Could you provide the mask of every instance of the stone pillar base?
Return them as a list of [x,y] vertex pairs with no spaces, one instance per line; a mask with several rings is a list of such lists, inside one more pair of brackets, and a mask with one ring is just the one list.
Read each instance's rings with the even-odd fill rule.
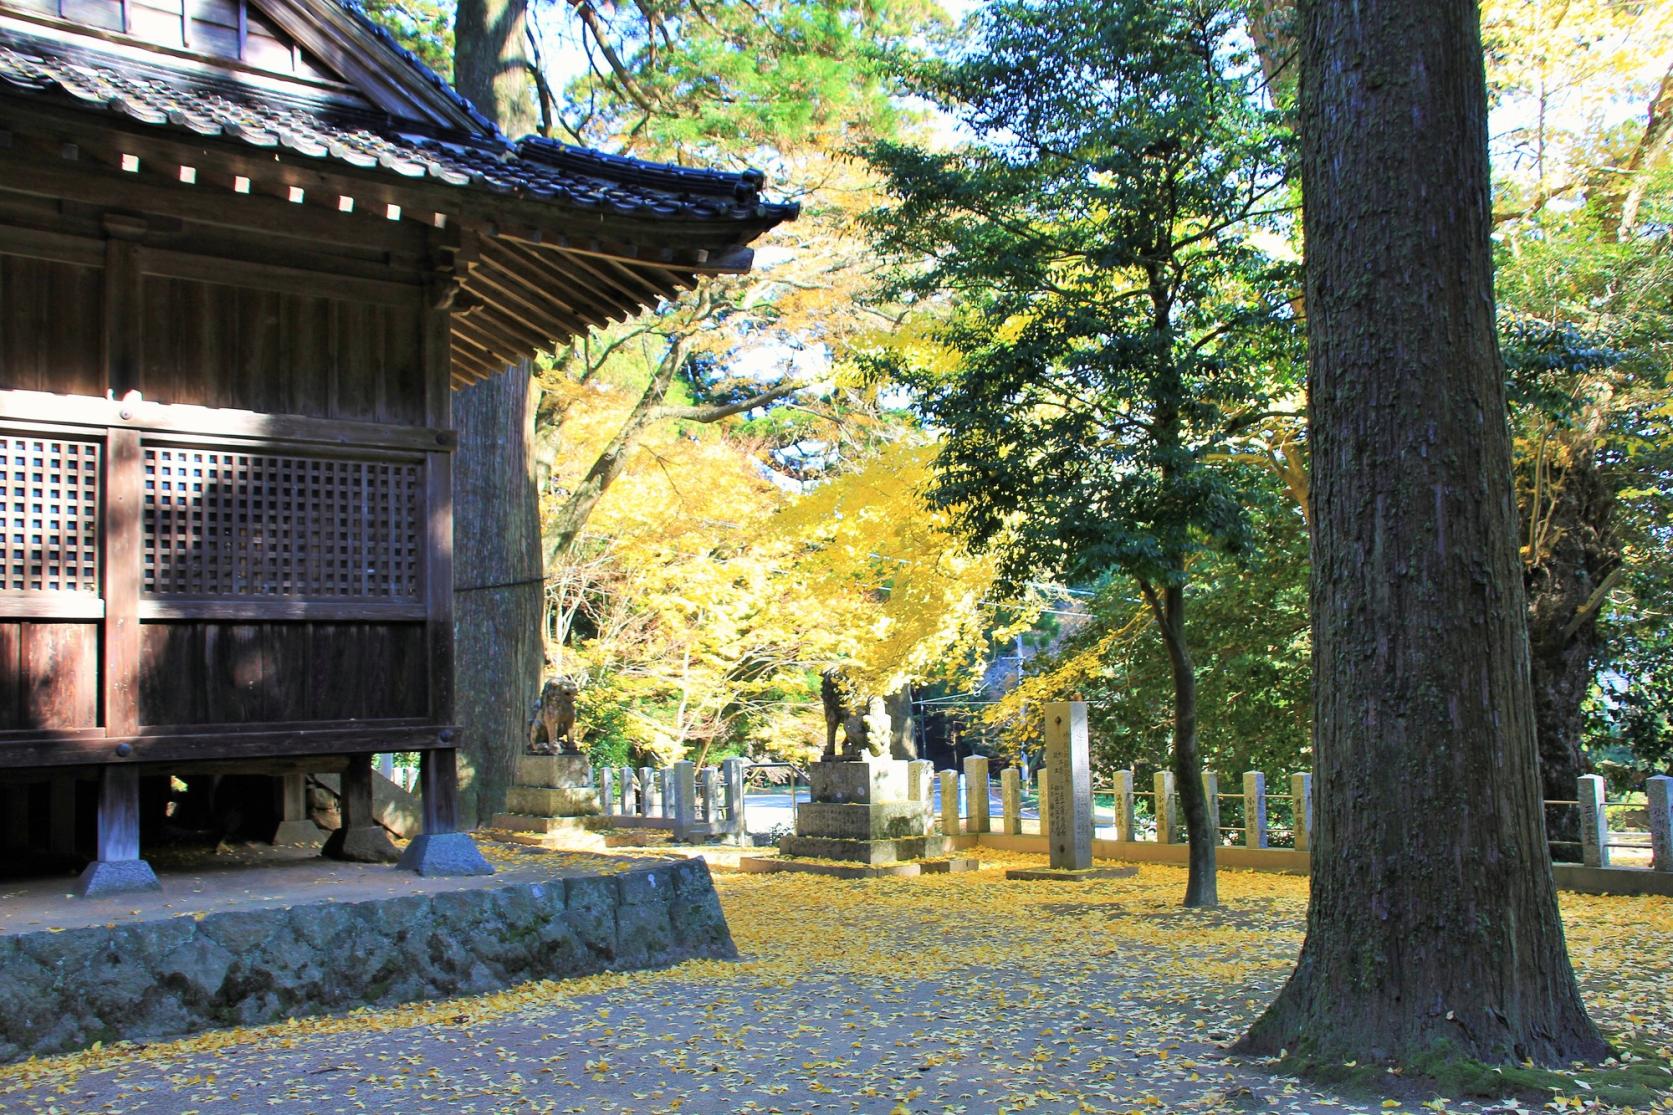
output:
[[492,875],[495,871],[483,856],[470,836],[463,833],[437,833],[415,836],[397,862],[399,868],[413,871],[421,876],[461,876]]
[[380,863],[392,863],[400,858],[400,854],[382,828],[374,825],[339,828],[328,837],[322,849],[322,855],[329,858],[353,862]]
[[109,861],[97,860],[88,864],[77,881],[75,892],[79,897],[94,898],[124,893],[161,890],[160,885],[150,865],[143,859]]
[[270,841],[275,846],[295,846],[320,847],[327,837],[325,831],[311,819],[282,821],[278,824]]

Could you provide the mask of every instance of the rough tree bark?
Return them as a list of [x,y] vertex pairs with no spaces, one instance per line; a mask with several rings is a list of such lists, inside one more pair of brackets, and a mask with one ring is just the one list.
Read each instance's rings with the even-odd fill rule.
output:
[[545,602],[540,547],[540,525],[531,446],[533,435],[532,379],[526,366],[519,366],[455,394],[454,416],[460,439],[455,466],[455,662],[457,711],[465,734],[461,751],[460,816],[468,823],[482,823],[501,810],[517,756],[526,747],[529,712],[539,688],[543,659],[541,624]]
[[[517,752],[525,745],[527,714],[538,688],[542,661],[540,625],[544,602],[540,557],[538,500],[533,467],[533,432],[529,368],[520,365],[455,395],[453,414],[461,439],[455,455],[455,683],[458,715],[465,735],[460,753],[460,817],[466,824],[487,820],[501,805]],[[455,86],[510,137],[532,132],[535,118],[526,51],[526,0],[459,0],[455,20]]]
[[1286,1049],[1307,1060],[1413,1061],[1435,1055],[1554,1065],[1603,1057],[1608,1050],[1584,1010],[1566,952],[1545,843],[1529,674],[1525,599],[1516,542],[1509,441],[1492,295],[1485,84],[1475,0],[1361,0],[1351,5],[1314,0],[1303,9],[1301,129],[1312,384],[1316,825],[1307,937],[1291,980],[1237,1048],[1262,1055]]
[[538,120],[537,106],[531,94],[533,88],[526,30],[528,0],[458,0],[455,18],[454,85],[458,90],[513,139],[535,131]]

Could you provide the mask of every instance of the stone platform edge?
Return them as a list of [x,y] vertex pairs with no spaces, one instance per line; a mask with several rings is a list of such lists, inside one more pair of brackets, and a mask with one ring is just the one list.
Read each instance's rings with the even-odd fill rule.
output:
[[527,981],[665,966],[695,957],[734,959],[737,955],[706,864],[699,858],[618,872],[352,902],[332,902],[174,917],[130,924],[0,936],[0,1063],[86,1048],[97,1042],[165,1040],[215,1028],[495,991]]

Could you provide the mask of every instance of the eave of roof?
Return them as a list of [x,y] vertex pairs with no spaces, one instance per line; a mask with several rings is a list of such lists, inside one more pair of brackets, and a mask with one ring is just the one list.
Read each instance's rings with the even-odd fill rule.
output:
[[[766,202],[760,195],[762,178],[757,172],[727,173],[674,166],[592,152],[532,136],[512,145],[484,119],[488,131],[452,133],[354,112],[326,99],[310,100],[301,86],[294,97],[233,80],[214,80],[161,66],[150,66],[97,49],[0,30],[0,90],[67,101],[84,109],[106,109],[143,124],[206,138],[225,138],[256,149],[279,149],[364,171],[381,172],[587,213],[601,213],[645,221],[694,222],[754,226],[747,238],[798,213],[797,205]],[[403,64],[423,68],[409,54]]]

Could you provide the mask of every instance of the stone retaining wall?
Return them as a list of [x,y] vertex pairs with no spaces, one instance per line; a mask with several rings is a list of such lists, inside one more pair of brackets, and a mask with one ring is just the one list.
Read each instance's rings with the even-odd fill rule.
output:
[[85,1048],[96,1041],[165,1039],[216,1027],[266,1023],[291,1017],[497,990],[523,981],[665,965],[692,957],[733,958],[736,954],[705,862],[694,859],[621,872],[372,900],[228,911],[123,925],[0,935],[0,1061]]

